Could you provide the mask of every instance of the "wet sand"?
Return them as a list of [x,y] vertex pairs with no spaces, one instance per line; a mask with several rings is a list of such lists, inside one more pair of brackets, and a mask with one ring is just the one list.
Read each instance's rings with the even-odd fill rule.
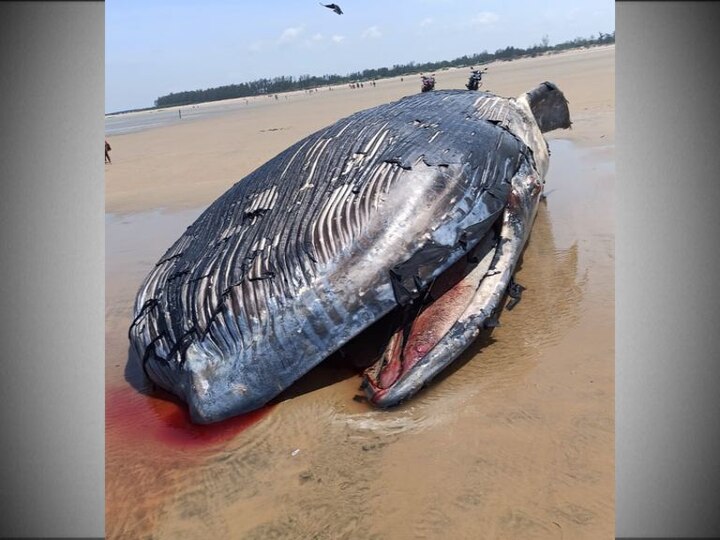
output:
[[[207,427],[189,425],[185,410],[168,398],[148,395],[128,360],[127,334],[134,296],[141,280],[169,246],[208,204],[242,177],[300,138],[356,111],[419,91],[419,76],[384,80],[360,89],[339,88],[228,105],[227,113],[111,137],[113,165],[106,165],[106,534],[114,538],[614,538],[614,46],[490,65],[482,87],[502,95],[517,95],[546,79],[557,83],[569,99],[574,128],[549,135],[552,154],[546,192],[516,280],[527,288],[518,307],[501,315],[501,326],[479,340],[429,388],[398,409],[379,411],[355,400],[360,380],[352,362],[368,354],[363,342],[352,343],[345,358],[334,357],[305,376],[273,404],[249,416]],[[468,70],[437,71],[437,88],[463,88]]]

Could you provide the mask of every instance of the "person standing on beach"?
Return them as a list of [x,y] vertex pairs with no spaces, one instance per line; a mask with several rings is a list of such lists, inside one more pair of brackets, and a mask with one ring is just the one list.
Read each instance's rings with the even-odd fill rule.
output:
[[106,138],[105,140],[105,163],[110,163],[111,165],[111,159],[109,153],[111,149],[111,147]]

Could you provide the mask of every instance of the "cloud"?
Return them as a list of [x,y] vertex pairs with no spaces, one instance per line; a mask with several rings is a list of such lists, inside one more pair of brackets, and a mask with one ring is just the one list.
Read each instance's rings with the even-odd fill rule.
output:
[[303,43],[304,46],[310,48],[314,48],[318,46],[325,41],[324,36],[320,33],[316,33],[304,40]]
[[498,21],[500,17],[496,13],[490,12],[481,12],[471,19],[470,22],[473,25],[484,25],[491,24]]
[[428,17],[420,21],[419,25],[422,29],[423,28],[427,27],[433,24],[434,20],[433,18],[429,17]]
[[383,35],[377,26],[371,26],[361,33],[361,37],[364,39],[375,39],[379,38]]
[[303,27],[289,27],[284,30],[278,39],[278,43],[288,43],[293,41],[303,32]]
[[338,43],[342,42],[345,38],[345,36],[337,35],[333,35],[331,39],[334,43]]

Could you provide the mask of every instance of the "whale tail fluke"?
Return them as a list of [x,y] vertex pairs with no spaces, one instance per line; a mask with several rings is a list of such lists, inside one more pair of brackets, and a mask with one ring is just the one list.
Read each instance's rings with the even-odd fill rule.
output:
[[557,129],[563,129],[570,128],[572,123],[570,117],[567,99],[557,86],[553,83],[547,81],[542,83],[534,89],[526,93],[525,96],[528,102],[539,127],[543,133]]

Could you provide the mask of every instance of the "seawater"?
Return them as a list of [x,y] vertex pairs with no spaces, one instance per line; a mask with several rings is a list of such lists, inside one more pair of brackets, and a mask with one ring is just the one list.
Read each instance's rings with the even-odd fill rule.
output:
[[[249,99],[246,105],[244,100],[227,103],[207,103],[199,105],[191,105],[162,109],[119,114],[105,116],[105,136],[119,135],[143,131],[150,129],[175,125],[185,122],[225,115],[230,112],[244,108],[258,107],[259,101]],[[181,112],[181,118],[178,112],[178,108]]]

